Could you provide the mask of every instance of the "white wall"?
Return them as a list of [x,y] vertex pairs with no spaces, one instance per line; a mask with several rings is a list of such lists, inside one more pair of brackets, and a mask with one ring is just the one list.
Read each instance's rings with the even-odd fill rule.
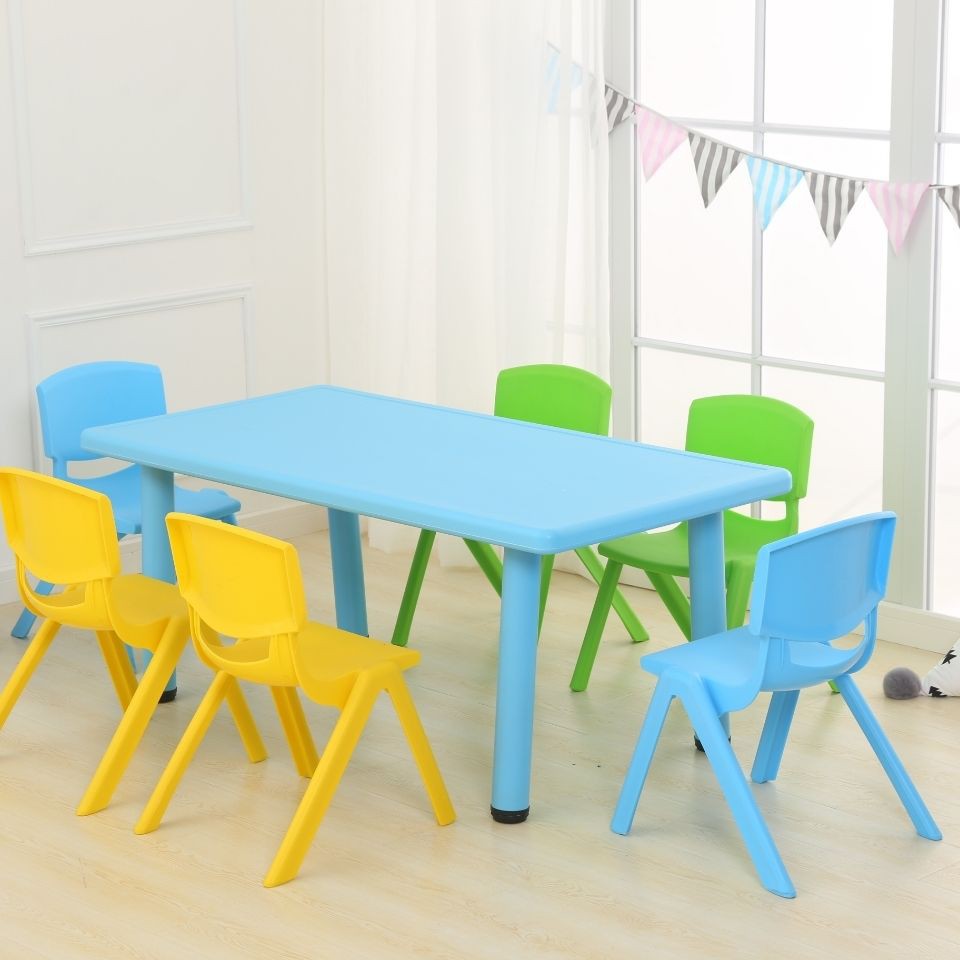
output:
[[[0,464],[43,465],[35,439],[33,386],[38,379],[64,366],[88,360],[129,358],[158,362],[164,370],[170,408],[177,409],[318,382],[326,373],[318,170],[322,5],[310,0],[86,0],[0,0]],[[10,554],[0,546],[0,601],[11,599]],[[245,511],[264,510],[265,499],[244,493]]]

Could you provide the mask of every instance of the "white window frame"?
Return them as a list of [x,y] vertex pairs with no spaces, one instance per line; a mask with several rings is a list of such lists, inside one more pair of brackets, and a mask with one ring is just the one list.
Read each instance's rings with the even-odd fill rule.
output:
[[[611,379],[614,389],[614,433],[620,437],[638,438],[638,359],[641,346],[750,364],[752,390],[758,393],[763,366],[830,374],[884,384],[883,506],[899,514],[898,532],[887,601],[920,611],[928,605],[932,536],[931,511],[933,475],[932,452],[934,395],[936,390],[960,391],[960,382],[934,378],[933,341],[937,283],[935,229],[941,215],[935,195],[924,201],[901,255],[888,257],[884,372],[768,356],[762,352],[762,233],[758,223],[754,223],[751,349],[749,353],[682,344],[638,336],[637,262],[638,232],[635,138],[621,134],[610,137],[610,231]],[[726,122],[694,117],[677,118],[684,126],[753,131],[753,152],[763,153],[765,133],[787,133],[890,141],[890,180],[936,182],[943,143],[960,143],[960,135],[940,134],[941,4],[924,0],[894,0],[891,131],[766,123],[763,119],[765,28],[765,0],[757,0],[755,24],[755,86],[753,122]],[[635,6],[643,0],[607,0],[606,77],[616,87],[634,95],[637,88]],[[960,625],[960,620],[924,613],[928,636],[913,641],[936,650]],[[912,623],[901,631],[909,643]]]

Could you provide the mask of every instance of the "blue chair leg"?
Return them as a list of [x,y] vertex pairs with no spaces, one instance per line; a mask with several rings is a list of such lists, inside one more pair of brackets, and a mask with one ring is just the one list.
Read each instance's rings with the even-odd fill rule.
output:
[[227,524],[237,526],[238,522],[236,514],[230,514],[222,517],[222,522]]
[[658,682],[643,722],[631,762],[627,771],[611,824],[612,831],[622,835],[629,833],[635,814],[639,800],[673,695],[662,682]]
[[764,725],[751,773],[751,780],[756,783],[762,783],[776,779],[787,738],[799,696],[799,691],[780,691],[773,694]]
[[849,674],[834,678],[840,693],[876,754],[913,823],[919,835],[931,840],[942,840],[942,834],[907,773],[903,765],[869,707],[866,700]]
[[[11,631],[12,636],[19,639],[26,639],[30,632],[37,618],[31,611],[24,609]],[[55,585],[44,581],[39,581],[35,587],[35,592],[41,596],[46,596],[50,595]]]
[[706,690],[697,678],[684,678],[683,689],[676,690],[687,711],[717,777],[763,885],[767,890],[781,897],[792,898],[797,894],[728,740],[726,731]]

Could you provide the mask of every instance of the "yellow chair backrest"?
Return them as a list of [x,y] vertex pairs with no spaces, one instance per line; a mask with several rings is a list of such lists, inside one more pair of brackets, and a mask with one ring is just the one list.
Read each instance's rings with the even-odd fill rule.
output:
[[[100,585],[120,574],[120,559],[116,529],[110,502],[107,496],[72,483],[18,468],[1,468],[0,473],[0,499],[8,543],[15,557],[21,595],[25,605],[36,613],[60,619],[64,608],[55,595],[49,598],[38,596],[29,585],[27,573],[52,583],[67,585]],[[87,590],[86,602],[96,608],[84,612],[74,607],[81,620],[71,615],[69,622],[81,625],[106,618],[105,593],[101,590]]]
[[[166,517],[179,588],[189,610],[193,638],[199,655],[212,668],[224,670],[241,678],[271,683],[294,685],[298,683],[291,639],[301,631],[308,617],[298,554],[291,544],[220,522],[173,512]],[[222,646],[219,635],[237,640],[233,646]]]

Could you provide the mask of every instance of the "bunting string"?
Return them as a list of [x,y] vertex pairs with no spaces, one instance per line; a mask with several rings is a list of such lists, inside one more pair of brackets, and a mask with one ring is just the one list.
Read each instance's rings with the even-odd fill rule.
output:
[[925,195],[931,190],[938,195],[960,227],[960,185],[892,182],[854,178],[779,162],[735,147],[685,127],[628,97],[607,83],[605,97],[609,134],[622,125],[635,125],[642,170],[648,181],[684,139],[688,140],[704,207],[709,207],[728,178],[745,159],[750,178],[755,208],[761,228],[766,230],[778,210],[802,180],[806,182],[822,230],[829,244],[835,242],[850,212],[865,190],[887,229],[889,240],[895,254],[900,254]]

